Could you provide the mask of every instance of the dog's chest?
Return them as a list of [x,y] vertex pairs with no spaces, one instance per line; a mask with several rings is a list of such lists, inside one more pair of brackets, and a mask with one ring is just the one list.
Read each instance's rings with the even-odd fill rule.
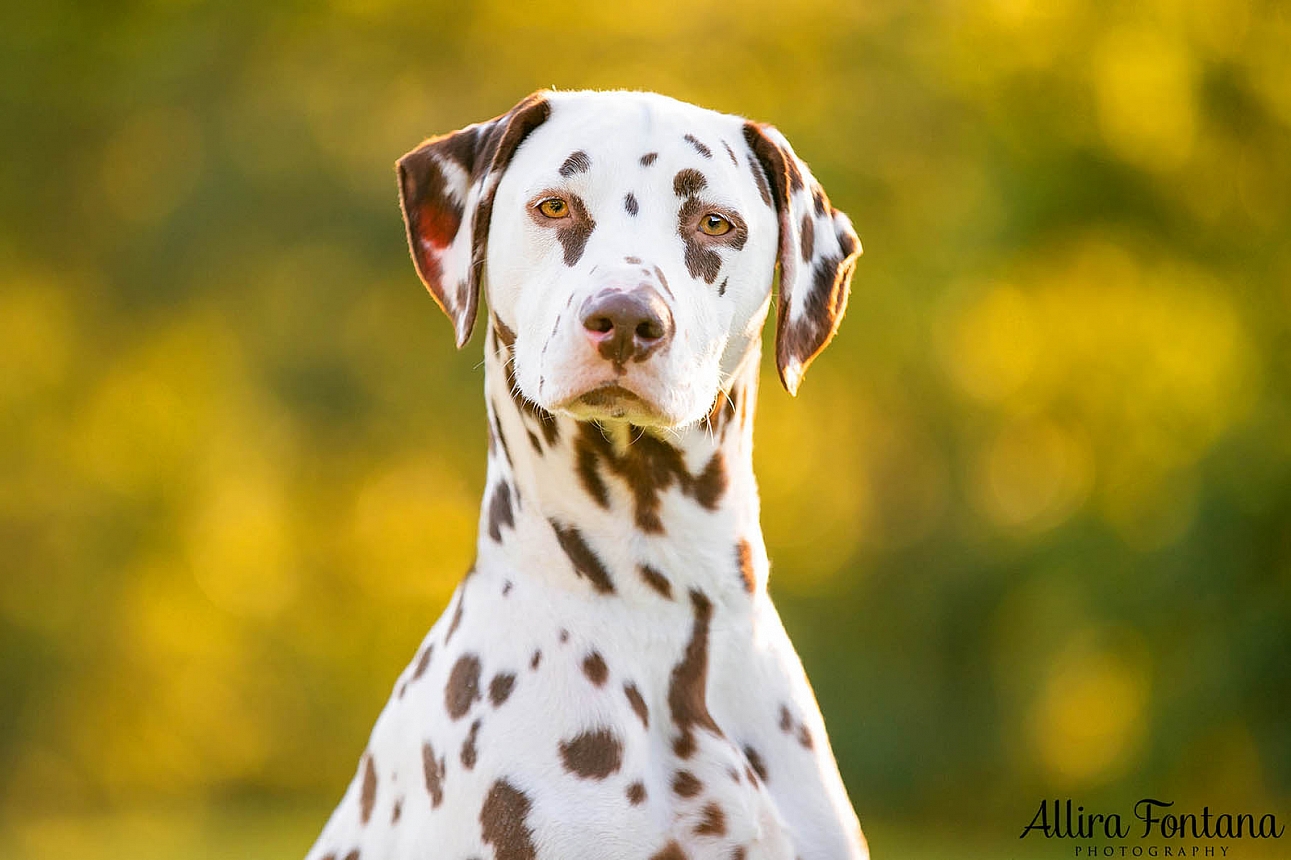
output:
[[464,585],[401,679],[377,726],[345,804],[366,818],[364,841],[386,856],[498,857],[641,857],[642,846],[656,846],[660,857],[791,857],[778,811],[765,783],[765,759],[793,740],[768,731],[790,694],[762,664],[770,655],[734,643],[754,641],[748,629],[730,630],[722,607],[682,599],[647,615],[619,603],[607,611],[587,613],[584,599],[564,606],[560,595],[528,590],[527,585],[477,572]]

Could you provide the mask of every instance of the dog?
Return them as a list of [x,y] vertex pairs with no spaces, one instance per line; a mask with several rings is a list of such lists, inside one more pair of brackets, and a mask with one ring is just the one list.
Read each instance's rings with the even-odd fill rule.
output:
[[779,266],[775,365],[790,394],[839,327],[860,245],[854,231],[777,129],[645,92],[535,92],[494,120],[426,141],[397,161],[399,191],[414,268],[453,325],[459,349],[471,337],[483,293],[487,300],[484,388],[490,450],[475,562],[397,683],[347,789],[308,859],[442,858],[446,860],[833,860],[867,858],[868,850],[836,765],[811,687],[767,592],[768,567],[750,454],[762,335]]

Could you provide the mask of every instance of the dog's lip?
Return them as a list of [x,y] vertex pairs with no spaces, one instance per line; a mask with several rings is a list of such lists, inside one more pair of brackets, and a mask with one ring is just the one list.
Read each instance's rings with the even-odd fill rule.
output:
[[651,423],[662,418],[661,409],[647,397],[615,380],[607,380],[564,399],[555,409],[572,415],[579,420],[603,418],[620,419],[629,419],[639,422]]
[[620,405],[627,403],[649,405],[640,395],[617,382],[608,382],[600,385],[574,398],[580,404],[591,407],[608,407]]

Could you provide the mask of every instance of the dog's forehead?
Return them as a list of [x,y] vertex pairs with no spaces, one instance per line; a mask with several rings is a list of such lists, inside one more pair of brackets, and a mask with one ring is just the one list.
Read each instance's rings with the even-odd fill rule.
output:
[[[736,170],[745,147],[741,131],[746,120],[652,93],[626,92],[576,92],[550,94],[551,111],[548,120],[529,134],[513,160],[536,172],[570,170],[605,169],[618,170],[626,166],[665,166],[683,161],[709,167],[716,173]],[[568,160],[578,152],[582,157]]]

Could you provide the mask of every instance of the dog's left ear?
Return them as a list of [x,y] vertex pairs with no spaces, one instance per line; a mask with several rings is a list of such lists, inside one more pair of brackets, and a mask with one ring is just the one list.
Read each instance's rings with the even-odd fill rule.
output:
[[827,196],[778,130],[768,125],[749,122],[744,127],[745,140],[768,182],[763,195],[776,208],[779,220],[780,289],[777,311],[776,361],[780,379],[789,393],[795,395],[802,377],[811,362],[832,339],[845,312],[854,265],[861,252],[860,242],[847,216],[830,205]]
[[500,179],[518,146],[530,132],[550,116],[550,105],[545,93],[539,91],[527,97],[503,116],[428,140],[398,160],[397,169],[401,202],[411,254],[418,274],[437,303],[453,323],[459,349],[469,340],[476,317],[494,196]]

